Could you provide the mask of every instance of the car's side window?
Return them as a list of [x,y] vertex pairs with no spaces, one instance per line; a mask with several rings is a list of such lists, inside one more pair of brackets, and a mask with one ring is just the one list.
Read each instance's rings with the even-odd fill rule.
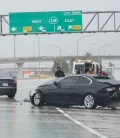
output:
[[79,81],[78,79],[77,84],[83,85],[87,85],[91,84],[91,82],[92,80],[86,77],[81,77],[83,76],[79,77]]
[[79,76],[72,76],[70,77],[65,78],[59,82],[60,85],[71,84],[76,84],[77,80],[78,82]]

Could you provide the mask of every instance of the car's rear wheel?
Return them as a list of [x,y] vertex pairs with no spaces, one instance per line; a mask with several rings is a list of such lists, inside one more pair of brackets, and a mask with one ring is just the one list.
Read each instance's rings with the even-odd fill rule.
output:
[[33,95],[32,100],[32,104],[36,106],[42,106],[44,102],[43,101],[43,94],[41,92],[37,92]]
[[84,98],[83,103],[84,101],[84,106],[88,109],[93,109],[97,107],[95,106],[97,106],[95,102],[95,98],[94,95],[90,94],[87,94]]
[[14,98],[15,96],[15,94],[8,94],[9,99],[10,98]]

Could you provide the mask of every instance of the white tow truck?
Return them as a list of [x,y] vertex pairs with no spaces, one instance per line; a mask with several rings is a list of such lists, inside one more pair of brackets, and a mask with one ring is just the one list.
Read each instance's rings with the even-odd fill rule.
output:
[[86,74],[88,71],[90,66],[91,68],[92,66],[94,73],[95,71],[97,75],[98,74],[99,68],[99,64],[98,63],[93,61],[94,60],[80,60],[76,59],[73,63],[73,69],[72,74],[76,74],[78,69],[82,69],[82,73]]

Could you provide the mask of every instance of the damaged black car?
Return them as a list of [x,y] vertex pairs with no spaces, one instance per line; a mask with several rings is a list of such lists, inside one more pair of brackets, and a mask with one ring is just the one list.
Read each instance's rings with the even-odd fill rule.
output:
[[112,78],[99,76],[97,75],[89,75],[84,74],[80,75],[74,75],[66,77],[54,79],[50,80],[42,85],[38,86],[35,90],[31,90],[29,94],[30,96],[31,103],[36,106],[51,105],[75,105],[84,105],[86,108],[91,109],[95,108],[99,105],[102,106],[109,105],[110,101],[111,103],[113,99],[119,99],[120,89],[120,83],[116,80],[112,80]]

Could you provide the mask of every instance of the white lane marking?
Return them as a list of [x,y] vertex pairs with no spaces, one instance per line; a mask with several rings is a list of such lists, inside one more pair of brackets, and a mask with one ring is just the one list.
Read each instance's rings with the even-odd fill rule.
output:
[[72,117],[68,114],[66,113],[62,110],[60,108],[56,107],[57,110],[69,119],[78,125],[82,127],[95,135],[101,138],[108,138],[108,137],[103,135],[89,127],[85,125],[79,121]]

